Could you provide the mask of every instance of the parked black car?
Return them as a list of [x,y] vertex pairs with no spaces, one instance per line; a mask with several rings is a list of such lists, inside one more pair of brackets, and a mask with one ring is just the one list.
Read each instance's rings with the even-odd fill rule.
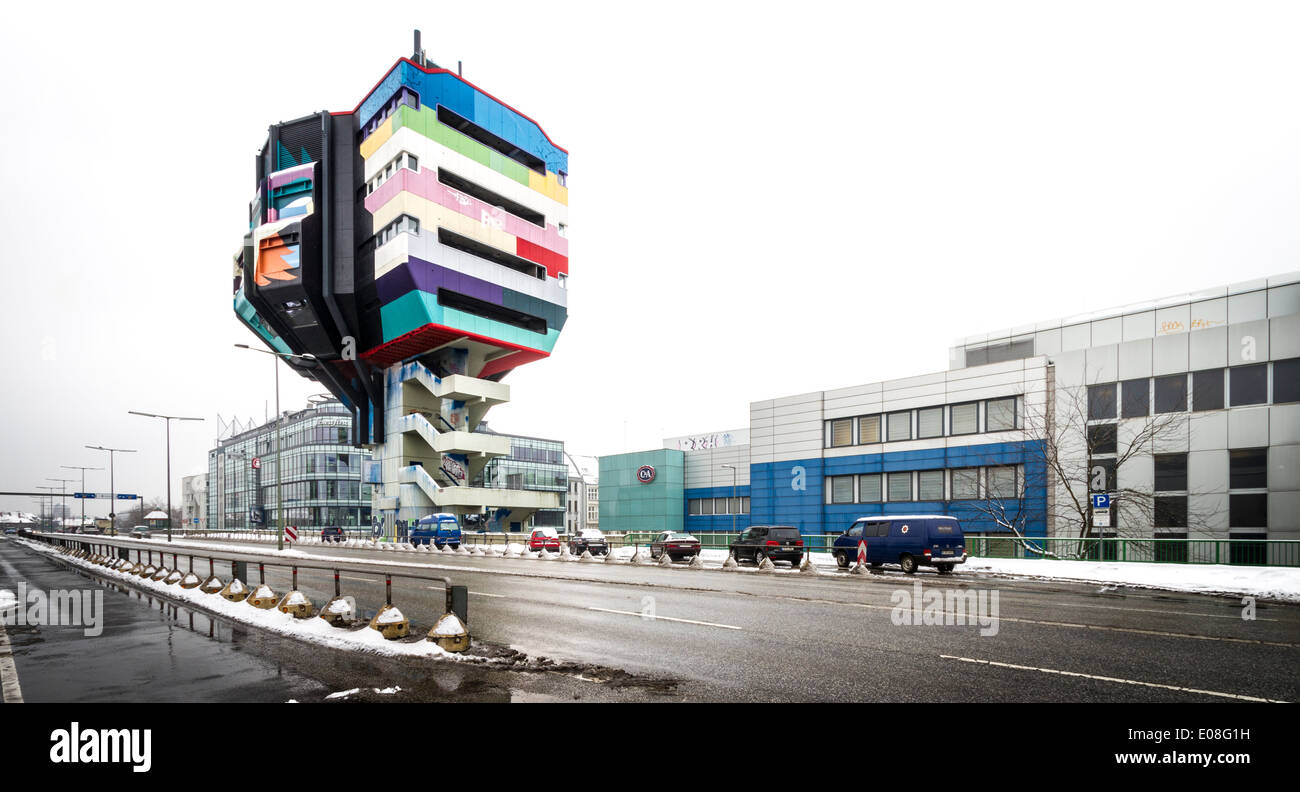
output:
[[322,528],[321,537],[322,542],[330,541],[335,542],[343,542],[345,538],[343,530],[340,526]]
[[568,545],[570,554],[579,555],[588,550],[592,556],[607,555],[609,551],[609,546],[602,532],[597,529],[582,529],[579,533],[570,538]]
[[678,562],[697,556],[700,552],[701,546],[699,540],[690,534],[679,532],[664,532],[656,536],[650,545],[650,555],[652,559],[658,559],[662,554],[667,554],[673,562]]
[[759,565],[765,557],[774,561],[788,561],[796,567],[801,563],[805,548],[798,528],[787,526],[761,526],[750,526],[731,544],[730,553],[735,562],[751,561]]

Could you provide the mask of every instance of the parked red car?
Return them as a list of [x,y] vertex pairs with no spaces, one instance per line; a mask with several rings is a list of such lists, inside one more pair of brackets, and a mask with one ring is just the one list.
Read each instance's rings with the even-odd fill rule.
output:
[[693,557],[699,554],[701,548],[699,540],[690,534],[678,532],[663,532],[654,539],[650,546],[651,559],[657,559],[666,552],[672,561],[682,561]]
[[560,552],[561,543],[557,531],[553,528],[536,528],[532,532],[528,540],[527,547],[528,551],[539,551],[543,550],[556,553]]

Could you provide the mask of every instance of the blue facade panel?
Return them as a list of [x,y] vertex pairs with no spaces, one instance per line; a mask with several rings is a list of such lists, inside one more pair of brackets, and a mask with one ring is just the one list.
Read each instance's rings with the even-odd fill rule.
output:
[[859,516],[898,514],[937,514],[958,517],[967,532],[1008,532],[985,513],[976,510],[977,501],[919,501],[841,504],[825,504],[825,480],[827,476],[1022,464],[1025,470],[1024,499],[1006,502],[1008,512],[1025,514],[1024,530],[1027,536],[1046,536],[1046,467],[1042,455],[1032,450],[1037,441],[1028,441],[868,454],[824,459],[799,459],[750,465],[751,523],[795,525],[805,534],[840,533]]
[[404,85],[419,94],[421,107],[442,105],[544,161],[549,172],[568,172],[567,154],[549,140],[539,125],[498,101],[478,91],[455,75],[448,72],[428,73],[403,59],[397,65],[360,105],[357,115],[363,125]]
[[[733,497],[733,488],[729,485],[715,487],[686,489],[683,504],[685,518],[685,528],[688,533],[707,532],[729,532],[733,530],[742,531],[751,525],[751,514],[723,515],[690,515],[688,505],[691,499]],[[735,486],[734,497],[750,496],[750,486]]]

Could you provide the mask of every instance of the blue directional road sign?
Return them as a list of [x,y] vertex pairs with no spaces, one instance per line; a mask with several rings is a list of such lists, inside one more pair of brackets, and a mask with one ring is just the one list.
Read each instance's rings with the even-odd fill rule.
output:
[[116,495],[116,499],[123,500],[132,500],[140,498],[135,494],[126,494],[118,493]]
[[1093,510],[1100,510],[1109,509],[1111,504],[1111,496],[1107,493],[1095,493],[1091,495],[1092,504]]

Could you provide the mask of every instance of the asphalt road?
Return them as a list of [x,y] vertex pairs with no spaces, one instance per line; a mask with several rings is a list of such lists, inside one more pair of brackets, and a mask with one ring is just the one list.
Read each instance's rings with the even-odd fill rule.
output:
[[[927,571],[910,578],[895,570],[861,577],[827,569],[813,578],[786,571],[774,574],[387,552],[308,546],[309,555],[427,564],[470,588],[469,625],[476,641],[570,664],[591,664],[606,672],[519,673],[507,680],[481,679],[464,696],[514,700],[540,699],[762,701],[1185,701],[1300,700],[1300,606],[1259,602],[1253,621],[1243,620],[1239,599],[1086,585],[985,578],[964,573],[942,578]],[[918,582],[922,592],[997,594],[996,634],[989,625],[898,624],[891,618],[901,597],[915,595]],[[443,590],[395,578],[393,599],[412,621],[412,633],[427,631],[444,609]],[[343,589],[371,613],[385,598],[382,578],[343,572]],[[332,575],[302,570],[298,585],[318,606],[333,594]],[[270,568],[266,579],[279,593],[288,590],[289,571]],[[635,685],[609,685],[610,669],[635,674]],[[283,652],[268,646],[271,658]]]

